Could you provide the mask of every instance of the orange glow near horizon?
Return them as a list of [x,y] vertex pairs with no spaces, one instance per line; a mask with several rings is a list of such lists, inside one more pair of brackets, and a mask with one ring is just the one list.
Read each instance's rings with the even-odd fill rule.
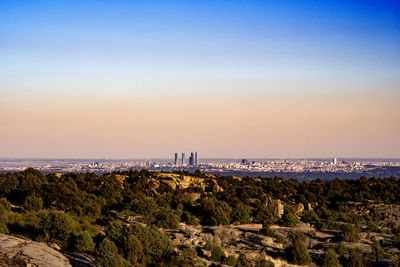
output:
[[101,97],[74,99],[70,98],[24,99],[18,102],[1,103],[1,113],[8,115],[0,117],[2,128],[0,135],[1,157],[68,157],[123,158],[168,157],[175,151],[198,151],[205,157],[392,157],[399,157],[400,105],[396,98],[373,93],[356,94],[342,93],[308,94],[304,96],[300,93],[237,93],[199,94],[144,96],[135,98]]

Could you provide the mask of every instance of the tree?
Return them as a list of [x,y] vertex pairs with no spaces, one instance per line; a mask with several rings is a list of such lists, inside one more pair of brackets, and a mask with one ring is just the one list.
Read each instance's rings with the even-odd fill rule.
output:
[[214,245],[211,252],[211,261],[221,262],[221,263],[223,262],[225,258],[225,254],[223,250],[222,250],[220,246],[216,245]]
[[168,208],[164,208],[156,211],[153,216],[154,218],[155,223],[158,227],[168,229],[178,229],[179,223],[179,218],[172,209]]
[[388,256],[383,249],[378,241],[375,241],[372,245],[372,255],[374,260],[377,261],[388,258]]
[[167,259],[172,255],[173,251],[173,246],[169,238],[164,234],[159,231],[156,227],[152,226],[148,226],[146,227],[136,223],[130,226],[131,233],[137,237],[137,238],[143,246],[143,251],[144,255],[148,257],[152,262],[160,262]]
[[282,217],[282,222],[283,226],[288,227],[292,227],[290,228],[297,226],[300,222],[300,221],[296,216],[289,212],[285,212]]
[[347,258],[345,266],[348,267],[360,267],[365,266],[365,260],[363,257],[363,252],[361,249],[357,248],[352,248],[350,249],[349,250],[349,255]]
[[106,230],[106,234],[108,238],[110,238],[113,242],[117,244],[118,248],[119,247],[124,243],[124,239],[126,236],[129,230],[127,226],[124,225],[121,221],[117,220],[113,221],[108,225],[108,226]]
[[60,211],[48,210],[43,210],[38,213],[34,219],[35,226],[39,231],[44,238],[45,241],[48,242],[60,241],[64,246],[74,229],[75,222],[71,216],[65,213]]
[[103,267],[122,267],[126,266],[127,267],[131,265],[122,257],[122,256],[118,254],[118,249],[113,241],[112,241],[107,238],[105,238],[100,244],[98,249],[97,256],[99,265]]
[[346,224],[342,226],[342,231],[339,236],[342,241],[351,242],[355,242],[359,240],[360,240],[360,238],[355,227],[350,224]]
[[236,258],[232,255],[230,255],[225,259],[224,264],[225,264],[229,266],[235,266],[237,262]]
[[335,249],[330,248],[325,252],[324,259],[322,266],[325,267],[336,267],[340,266],[340,263],[338,259],[334,250]]
[[75,244],[75,249],[79,252],[87,253],[91,253],[94,251],[95,245],[95,244],[92,237],[88,231],[85,231],[77,237]]
[[249,267],[251,266],[246,256],[246,253],[245,255],[242,251],[242,253],[240,253],[238,258],[237,263],[235,266],[236,267]]
[[304,222],[309,223],[315,225],[319,223],[320,222],[320,218],[318,216],[315,212],[316,211],[310,210],[306,210],[304,211],[303,211],[301,220]]
[[143,247],[141,243],[137,237],[131,234],[127,239],[125,243],[123,248],[126,259],[130,261],[131,262],[133,266],[137,266],[139,262],[143,260],[144,255],[143,251]]
[[288,247],[286,249],[286,254],[290,263],[300,265],[306,265],[311,262],[311,258],[306,247],[303,243],[305,238],[303,234],[299,232],[291,232],[289,233],[289,237],[291,240],[292,244]]
[[43,202],[41,198],[34,195],[31,195],[27,197],[24,202],[24,207],[28,210],[38,211],[42,209],[43,205]]
[[275,266],[274,263],[269,260],[267,260],[263,257],[259,257],[257,258],[256,258],[254,267],[273,267]]
[[233,207],[232,217],[232,221],[234,222],[238,222],[242,224],[250,223],[251,221],[249,213],[249,207],[245,205],[241,202],[237,202],[234,208]]
[[0,196],[4,196],[8,195],[11,191],[16,189],[18,186],[19,182],[17,178],[13,174],[5,176],[4,174],[0,175]]

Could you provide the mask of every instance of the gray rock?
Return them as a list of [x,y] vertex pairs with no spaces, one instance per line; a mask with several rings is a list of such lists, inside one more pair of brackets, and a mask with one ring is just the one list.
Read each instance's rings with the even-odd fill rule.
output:
[[24,240],[16,237],[0,234],[0,266],[2,265],[2,261],[8,263],[11,259],[19,263],[25,263],[26,267],[30,264],[32,266],[50,266],[59,267],[72,266],[68,258],[61,253],[50,247],[46,244],[32,241],[28,240]]

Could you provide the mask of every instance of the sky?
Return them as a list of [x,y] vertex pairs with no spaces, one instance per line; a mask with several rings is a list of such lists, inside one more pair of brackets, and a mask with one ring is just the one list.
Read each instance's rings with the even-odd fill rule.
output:
[[319,157],[386,157],[400,158],[400,0],[374,0],[320,1],[316,0],[226,1],[222,0],[148,1],[22,1],[0,0],[0,158],[149,158],[172,157],[175,152],[198,151],[200,157],[306,158]]

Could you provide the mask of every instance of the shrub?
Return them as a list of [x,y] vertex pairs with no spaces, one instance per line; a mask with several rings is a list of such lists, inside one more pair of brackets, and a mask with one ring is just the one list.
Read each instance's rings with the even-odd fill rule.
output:
[[275,266],[274,263],[269,260],[267,260],[263,257],[259,257],[257,258],[256,258],[254,267],[273,267]]
[[100,266],[105,267],[120,267],[129,266],[129,264],[122,256],[118,254],[118,249],[114,242],[110,240],[106,237],[100,244],[98,250],[97,255],[98,253],[98,262]]
[[75,249],[79,252],[87,253],[91,253],[93,252],[95,247],[95,243],[93,241],[92,237],[89,232],[85,231],[82,234],[77,237],[75,245]]
[[336,246],[334,246],[334,249],[337,254],[341,257],[345,256],[348,252],[348,250],[346,246],[345,247],[342,243]]
[[307,210],[303,211],[301,220],[304,222],[309,223],[315,225],[320,223],[320,219],[316,213],[312,210]]
[[355,242],[359,240],[360,240],[360,238],[355,227],[350,224],[346,224],[342,226],[342,231],[339,236],[340,238],[340,240],[348,242]]
[[286,239],[283,235],[277,234],[275,240],[276,243],[283,243],[281,244],[285,243]]
[[372,256],[375,261],[376,261],[388,258],[388,256],[383,249],[378,241],[375,241],[372,245]]
[[371,232],[379,232],[379,227],[373,222],[371,221],[367,223],[367,230]]
[[9,201],[5,198],[0,198],[0,214],[6,214],[10,211],[11,207],[11,205]]
[[340,266],[340,263],[338,259],[334,250],[335,249],[330,248],[325,252],[324,259],[322,266],[325,267],[336,267]]
[[363,257],[363,252],[361,249],[357,248],[353,248],[349,249],[349,255],[347,258],[345,266],[350,267],[361,267],[366,266],[365,264],[365,260]]
[[65,245],[65,243],[68,239],[75,228],[76,223],[71,216],[65,213],[60,211],[48,210],[41,210],[37,215],[32,218],[34,221],[34,226],[39,232],[43,237],[46,242],[50,242],[59,241],[63,244],[60,245]]
[[131,225],[131,231],[133,235],[135,235],[143,246],[143,251],[145,256],[149,257],[152,262],[160,262],[163,260],[167,259],[172,255],[173,251],[173,246],[169,238],[164,234],[159,231],[156,227],[152,226],[148,226],[146,227],[136,223]]
[[225,258],[225,254],[223,250],[222,250],[220,246],[216,245],[214,245],[211,252],[211,261],[220,262],[222,263],[223,262]]
[[186,224],[190,225],[197,226],[198,224],[197,218],[193,215],[186,211],[184,211],[182,217],[182,219],[185,223],[186,221]]
[[210,251],[211,251],[212,247],[213,247],[211,242],[208,240],[207,240],[205,245],[204,248],[205,250]]
[[230,255],[225,259],[224,264],[231,266],[235,266],[237,262],[236,258],[232,255]]
[[311,262],[311,258],[306,247],[303,243],[304,239],[305,239],[304,235],[299,232],[290,232],[289,235],[289,239],[290,237],[292,243],[290,246],[286,248],[286,254],[290,263],[300,265],[306,265]]
[[115,220],[110,223],[106,229],[106,236],[115,243],[119,247],[122,245],[127,234],[128,230],[127,228],[121,221]]
[[131,262],[133,266],[139,265],[138,262],[142,260],[144,255],[143,251],[143,247],[141,243],[136,236],[133,235],[129,235],[124,243],[123,252],[124,250],[125,258]]
[[270,225],[263,224],[263,226],[260,232],[263,235],[272,237],[276,238],[277,234],[272,230],[270,229]]
[[9,234],[9,231],[7,225],[4,223],[0,223],[0,233],[7,234]]
[[286,227],[290,227],[292,228],[296,226],[300,223],[300,221],[296,216],[291,213],[284,213],[281,220],[282,220],[282,225]]
[[245,254],[244,253],[240,253],[238,258],[237,263],[235,266],[238,267],[249,267],[251,266]]
[[43,207],[43,202],[41,198],[34,195],[31,195],[27,197],[24,202],[24,207],[28,210],[38,211],[42,209]]
[[172,209],[168,208],[163,208],[165,209],[160,209],[155,212],[154,217],[155,223],[158,227],[168,229],[178,229],[179,225],[179,218]]

